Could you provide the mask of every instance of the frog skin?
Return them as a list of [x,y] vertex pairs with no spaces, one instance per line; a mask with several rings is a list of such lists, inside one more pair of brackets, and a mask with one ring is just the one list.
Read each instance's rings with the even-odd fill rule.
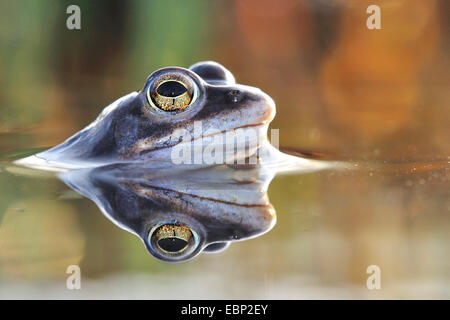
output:
[[[152,73],[147,79],[142,89],[124,96],[105,108],[95,121],[62,143],[48,150],[15,162],[15,163],[37,168],[51,168],[74,169],[115,163],[170,160],[173,147],[183,143],[193,143],[213,130],[223,134],[234,131],[239,128],[250,128],[257,132],[258,146],[267,142],[267,129],[275,114],[275,105],[272,99],[259,89],[235,83],[233,75],[223,66],[214,62],[208,61],[196,63],[188,69],[177,67],[162,68]],[[181,137],[173,135],[177,129],[184,130],[187,135]],[[202,131],[196,130],[194,125],[201,122]],[[184,94],[171,98],[184,90]]]
[[100,167],[71,170],[59,174],[59,178],[77,192],[95,202],[104,215],[118,226],[138,236],[144,243],[149,253],[158,259],[168,262],[182,262],[193,258],[203,252],[216,252],[224,250],[231,242],[240,241],[262,235],[267,232],[274,226],[276,218],[275,211],[267,198],[267,189],[274,173],[258,166],[249,166],[234,168],[225,165],[195,170],[186,169],[181,166],[174,167],[162,162],[150,165],[118,164]]

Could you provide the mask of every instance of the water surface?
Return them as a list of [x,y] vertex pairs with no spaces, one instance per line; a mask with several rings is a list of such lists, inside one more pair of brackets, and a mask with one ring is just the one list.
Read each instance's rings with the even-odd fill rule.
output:
[[[276,212],[276,225],[267,233],[249,240],[234,242],[222,252],[199,255],[189,262],[174,264],[159,261],[150,255],[138,237],[118,227],[104,216],[96,205],[68,187],[51,173],[16,167],[4,160],[0,174],[1,186],[0,264],[1,276],[0,297],[5,298],[19,297],[70,298],[288,298],[411,298],[448,297],[448,263],[447,246],[449,239],[449,166],[446,160],[422,161],[354,161],[348,169],[329,169],[318,172],[277,176],[270,184],[268,196]],[[68,290],[65,286],[68,265],[79,265],[82,271],[82,290]],[[382,289],[371,291],[366,288],[366,268],[371,265],[380,266],[382,273]],[[9,159],[29,153],[30,149],[3,153],[3,159]]]

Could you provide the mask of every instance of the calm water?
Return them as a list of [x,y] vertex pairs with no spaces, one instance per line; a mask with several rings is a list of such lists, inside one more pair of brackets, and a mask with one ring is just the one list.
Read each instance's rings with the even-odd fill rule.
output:
[[[226,250],[218,253],[202,254],[187,262],[171,264],[157,260],[149,254],[139,238],[115,225],[103,215],[93,202],[81,196],[51,174],[13,166],[4,159],[0,174],[1,185],[0,199],[1,216],[0,234],[0,297],[55,298],[280,298],[449,298],[448,254],[449,230],[449,168],[447,160],[394,162],[376,161],[355,162],[350,169],[338,170],[330,169],[314,173],[278,176],[270,184],[268,195],[277,215],[277,222],[271,231],[257,238],[232,243]],[[66,268],[70,265],[79,265],[82,273],[82,290],[66,290]],[[381,268],[381,290],[368,290],[366,286],[366,268],[375,264]],[[5,152],[1,158],[8,160],[31,152],[24,150]]]

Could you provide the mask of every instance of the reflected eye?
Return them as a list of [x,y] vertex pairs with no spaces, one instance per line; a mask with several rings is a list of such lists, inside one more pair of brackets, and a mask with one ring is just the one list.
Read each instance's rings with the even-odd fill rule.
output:
[[152,82],[147,93],[147,97],[150,103],[155,107],[161,110],[170,112],[177,111],[181,111],[187,108],[193,101],[195,97],[195,85],[191,79],[181,73],[177,73],[167,73],[160,76]]
[[156,244],[159,248],[165,252],[170,253],[179,253],[183,251],[187,248],[190,241],[192,237],[192,232],[188,228],[184,226],[172,225],[164,225],[159,227],[152,236]]
[[194,250],[195,250],[198,245],[198,237],[196,233],[185,225],[175,224],[165,224],[154,228],[150,231],[148,236],[149,238],[151,249],[157,252],[163,259],[172,260],[173,258],[186,256]]

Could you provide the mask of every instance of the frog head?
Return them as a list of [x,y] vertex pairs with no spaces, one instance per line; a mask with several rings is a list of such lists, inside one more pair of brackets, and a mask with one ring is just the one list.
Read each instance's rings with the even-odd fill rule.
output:
[[[95,121],[60,144],[36,155],[33,159],[25,159],[43,165],[68,168],[133,161],[161,160],[170,161],[182,151],[196,153],[207,150],[218,161],[236,157],[249,157],[267,138],[267,129],[275,114],[275,105],[272,99],[258,88],[237,84],[231,72],[216,62],[209,61],[196,63],[188,69],[177,67],[168,67],[157,70],[148,76],[141,90],[129,94],[112,103],[103,110]],[[243,140],[238,142],[240,133]],[[242,150],[242,145],[246,146],[246,150]],[[224,155],[219,155],[221,149]]]

